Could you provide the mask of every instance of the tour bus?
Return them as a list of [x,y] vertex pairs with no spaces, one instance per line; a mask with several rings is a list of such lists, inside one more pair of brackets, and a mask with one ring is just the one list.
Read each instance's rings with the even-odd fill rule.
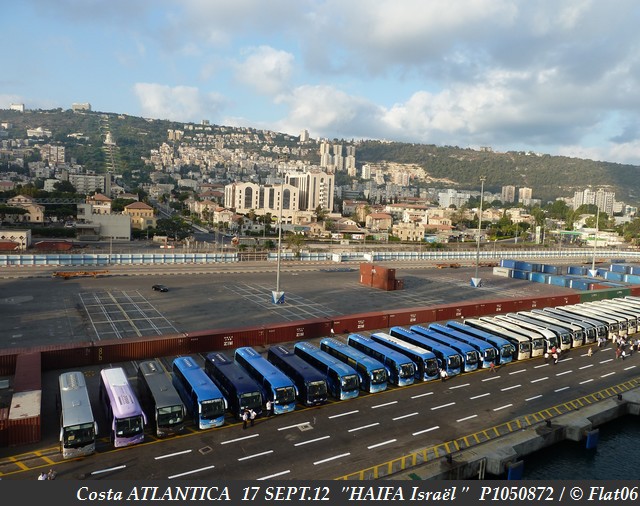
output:
[[499,360],[498,351],[493,345],[486,341],[442,325],[433,323],[428,326],[428,329],[435,332],[467,344],[473,347],[477,351],[482,362],[482,368],[490,368],[491,364],[498,365]]
[[277,415],[294,411],[296,404],[296,400],[297,394],[295,385],[292,380],[254,349],[250,347],[241,347],[236,349],[234,355],[235,361],[247,371],[262,387],[266,395],[267,399],[273,403],[273,413]]
[[387,387],[387,382],[388,378],[385,366],[379,361],[350,346],[345,343],[334,338],[325,338],[320,341],[320,349],[354,368],[359,376],[361,390],[371,393],[384,391]]
[[201,367],[196,363],[194,358],[186,356],[175,358],[172,363],[173,383],[181,398],[196,427],[200,429],[207,429],[222,426],[225,421],[225,412],[227,408],[227,402],[222,392],[212,381]]
[[545,352],[546,344],[545,333],[550,332],[540,327],[523,322],[509,317],[509,314],[502,314],[491,317],[480,317],[479,319],[493,324],[515,333],[522,335],[531,341],[531,358],[543,356]]
[[640,332],[640,306],[626,299],[622,298],[618,298],[616,299],[612,299],[609,301],[613,305],[618,305],[622,308],[631,313],[636,317],[636,324],[637,324],[635,333]]
[[532,310],[527,312],[527,315],[535,319],[540,321],[543,326],[548,327],[548,325],[563,329],[570,334],[571,342],[569,347],[578,347],[584,345],[584,333],[581,327],[557,320],[550,315],[539,310],[537,311]]
[[380,332],[371,334],[371,339],[399,352],[408,357],[415,363],[415,378],[421,381],[430,381],[438,378],[438,365],[436,357],[434,353],[427,349],[402,340],[385,333]]
[[445,327],[455,330],[467,335],[486,341],[498,350],[498,363],[495,365],[504,365],[513,361],[516,349],[513,344],[509,341],[493,333],[487,332],[484,331],[454,320],[451,320],[446,323]]
[[557,314],[547,310],[547,308],[541,309],[531,309],[531,312],[551,317],[559,322],[562,322],[571,326],[572,327],[578,327],[582,332],[584,340],[584,344],[588,344],[595,343],[597,339],[597,328],[593,325],[585,321],[581,321],[574,318],[570,318],[565,315]]
[[350,334],[347,338],[347,344],[373,358],[377,360],[385,366],[387,373],[387,381],[398,386],[406,386],[414,383],[415,379],[415,371],[416,367],[413,361],[403,354],[366,336],[359,334]]
[[598,320],[607,325],[608,331],[608,339],[615,340],[619,334],[619,325],[618,320],[608,315],[596,312],[592,310],[588,307],[581,304],[577,304],[573,305],[566,305],[559,308],[563,311],[582,316]]
[[507,313],[495,317],[496,319],[505,321],[520,328],[535,332],[538,336],[534,343],[533,341],[531,345],[536,347],[536,353],[534,354],[532,348],[532,356],[541,356],[547,351],[551,350],[554,347],[559,348],[558,344],[560,341],[556,333],[542,325],[541,322],[538,322],[517,313]]
[[521,311],[523,312],[511,313],[512,317],[546,329],[552,332],[557,337],[547,337],[548,351],[554,347],[561,350],[567,350],[571,348],[572,340],[572,336],[570,332],[564,328],[556,326],[548,322],[544,322],[540,319],[535,317],[535,314],[527,311]]
[[84,374],[76,371],[62,373],[59,377],[58,407],[60,422],[60,433],[59,438],[62,457],[66,459],[86,456],[96,452],[96,437],[99,430],[93,414]]
[[355,369],[348,365],[340,361],[319,348],[308,342],[297,342],[294,346],[294,353],[324,374],[326,379],[329,392],[334,398],[341,400],[351,399],[358,397],[360,388],[358,375]]
[[411,331],[450,347],[458,353],[462,358],[463,372],[471,372],[478,369],[480,360],[480,356],[477,350],[469,344],[437,332],[421,325],[413,325],[408,329]]
[[300,403],[306,406],[313,406],[323,404],[327,402],[328,391],[326,377],[324,374],[304,360],[292,350],[283,345],[273,345],[268,349],[267,359],[294,381],[297,389],[298,399]]
[[517,360],[523,360],[531,358],[531,353],[532,343],[528,338],[497,325],[478,319],[467,318],[465,321],[465,325],[490,333],[508,340],[514,346],[514,358]]
[[591,303],[581,303],[577,306],[580,308],[588,311],[596,315],[601,315],[607,318],[609,318],[617,322],[617,326],[618,330],[617,335],[620,336],[627,336],[628,332],[628,319],[620,314],[616,313],[605,307]]
[[636,310],[627,306],[623,303],[619,303],[612,300],[601,300],[596,303],[592,302],[588,303],[601,308],[604,310],[623,317],[626,319],[627,329],[627,335],[629,336],[638,333],[638,314]]
[[448,376],[452,377],[461,373],[463,365],[462,364],[463,360],[461,355],[455,350],[448,346],[401,327],[392,327],[389,332],[390,335],[397,337],[403,340],[430,350],[435,354],[440,368],[445,370]]
[[609,339],[609,325],[605,322],[599,319],[591,318],[585,315],[582,315],[564,310],[565,306],[559,306],[555,307],[547,307],[542,310],[548,312],[555,316],[561,316],[573,320],[586,323],[592,325],[596,330],[596,340],[601,339]]
[[204,367],[205,372],[221,391],[228,404],[229,412],[237,419],[241,419],[243,411],[247,409],[255,411],[257,415],[262,414],[264,391],[257,381],[250,376],[247,371],[222,352],[213,352],[206,355]]
[[139,398],[143,407],[147,409],[147,418],[154,421],[156,436],[163,437],[180,433],[185,429],[185,418],[186,410],[179,394],[173,384],[171,379],[157,360],[150,360],[139,363],[138,368],[138,382]]
[[586,321],[596,326],[598,330],[598,336],[603,337],[608,340],[613,339],[617,336],[618,323],[612,319],[594,315],[584,310],[577,309],[579,305],[555,306],[554,310],[573,318],[577,318],[582,321]]
[[104,410],[109,427],[110,440],[115,447],[123,447],[144,442],[144,427],[147,422],[146,416],[128,380],[123,368],[119,367],[101,369],[100,377],[99,398]]

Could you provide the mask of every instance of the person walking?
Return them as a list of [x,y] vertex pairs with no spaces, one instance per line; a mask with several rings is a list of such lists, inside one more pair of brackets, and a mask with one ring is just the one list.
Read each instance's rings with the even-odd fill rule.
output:
[[245,408],[242,413],[243,429],[246,429],[247,427],[247,423],[249,419],[249,414],[247,409]]
[[490,372],[494,372],[494,373],[496,372],[495,361],[491,361],[490,366]]
[[272,414],[272,402],[269,398],[266,403],[266,413],[267,417],[270,417]]
[[593,353],[592,347],[591,346],[588,350],[587,355],[589,357],[591,357]]
[[253,428],[254,424],[254,421],[256,417],[256,413],[252,408],[249,412],[250,424]]

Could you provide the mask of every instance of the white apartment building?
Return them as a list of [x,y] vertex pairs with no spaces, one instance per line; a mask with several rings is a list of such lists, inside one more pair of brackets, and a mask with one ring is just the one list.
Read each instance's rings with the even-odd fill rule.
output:
[[503,186],[501,190],[501,201],[504,203],[511,203],[515,202],[515,193],[516,189],[515,186],[507,185],[509,186]]
[[111,189],[110,185],[111,181],[110,175],[80,174],[68,174],[68,180],[74,187],[77,193],[88,194],[97,191],[106,195],[111,195]]
[[462,206],[468,202],[471,197],[471,193],[460,193],[456,190],[452,189],[448,189],[446,192],[442,192],[438,193],[438,201],[439,207],[448,208],[452,206],[452,205],[458,208]]
[[606,191],[602,189],[595,191],[588,189],[581,191],[574,192],[573,207],[574,210],[578,208],[582,205],[588,205],[590,204],[597,205],[599,210],[606,213],[611,217],[613,214],[615,202],[615,193]]
[[315,211],[319,205],[324,210],[333,211],[334,185],[335,175],[320,171],[312,170],[301,172],[286,172],[284,177],[286,183],[298,189],[298,195],[299,209],[303,211]]
[[293,223],[299,210],[299,189],[289,184],[275,185],[260,185],[249,182],[235,183],[225,186],[225,208],[232,209],[239,214],[247,214],[252,210],[258,215],[272,214],[272,218],[278,219],[282,211],[282,223]]

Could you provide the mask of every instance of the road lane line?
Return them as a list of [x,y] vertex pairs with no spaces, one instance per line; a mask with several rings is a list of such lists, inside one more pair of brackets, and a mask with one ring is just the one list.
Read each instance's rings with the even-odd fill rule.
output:
[[474,400],[480,398],[485,397],[490,395],[490,393],[486,393],[478,395],[471,397],[470,396],[470,400]]
[[256,454],[251,455],[243,457],[237,459],[238,461],[242,461],[254,458],[272,453],[273,453],[274,450],[270,450]]
[[300,446],[312,443],[330,438],[329,434],[318,438],[294,444],[294,446]]
[[410,417],[415,416],[419,414],[418,412],[415,412],[408,414],[393,418],[392,417],[392,421],[395,421]]
[[367,449],[372,449],[389,444],[397,441],[397,439],[392,439],[374,445],[368,446]]
[[377,422],[371,424],[359,427],[353,428],[348,430],[348,432],[353,432],[369,428],[379,425],[381,425]]
[[497,411],[508,408],[513,406],[513,404],[506,404],[508,405],[504,405],[497,408],[494,408],[493,411]]
[[431,410],[435,410],[450,406],[455,405],[455,402],[452,402],[450,403],[438,406],[432,407]]
[[439,429],[439,426],[433,426],[433,427],[426,429],[413,433],[412,432],[412,436],[416,436],[419,435]]
[[211,469],[212,469],[216,466],[212,465],[210,466],[209,466],[182,473],[176,475],[168,476],[168,479],[172,479],[182,477],[188,475],[197,473]]
[[350,456],[350,452],[348,453],[340,454],[335,456],[324,459],[313,463],[314,465],[318,465],[324,463],[341,458],[345,457]]
[[466,417],[457,420],[455,421],[459,423],[470,419],[472,419],[478,416],[479,415],[472,415]]
[[258,481],[266,480],[281,476],[287,474],[291,472],[290,470],[285,470],[287,471],[284,471],[256,479]]
[[542,381],[547,380],[550,378],[548,377],[541,377],[543,378],[534,379],[536,380],[531,380],[530,383],[534,383]]
[[344,416],[346,416],[358,413],[359,411],[360,410],[356,410],[352,411],[334,415],[328,417],[329,419],[338,418]]
[[397,404],[399,402],[397,401],[392,401],[387,403],[371,406],[371,409],[376,409],[381,407],[385,407],[391,405]]
[[188,450],[186,450],[179,452],[154,457],[155,460],[160,460],[166,458],[168,458],[189,453],[193,450],[190,449]]

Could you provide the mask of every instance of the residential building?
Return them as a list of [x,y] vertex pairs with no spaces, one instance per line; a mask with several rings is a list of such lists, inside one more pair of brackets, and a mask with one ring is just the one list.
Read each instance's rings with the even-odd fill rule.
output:
[[16,222],[25,222],[42,224],[44,221],[44,213],[45,209],[44,206],[37,204],[34,198],[24,195],[18,195],[7,200],[7,206],[20,208],[25,210],[27,214],[21,214],[11,215],[12,217],[11,221]]
[[404,222],[393,225],[392,230],[392,234],[397,237],[402,241],[419,242],[424,240],[425,228],[423,224],[419,222],[409,222],[407,223]]
[[154,215],[154,208],[143,202],[134,202],[124,207],[123,214],[130,217],[131,226],[133,229],[144,230],[151,228],[155,228],[156,224],[156,219]]
[[92,213],[97,214],[111,214],[112,199],[103,194],[99,193],[95,193],[94,195],[88,196],[86,198],[86,203],[91,204],[92,208]]
[[234,209],[237,214],[247,214],[252,211],[259,215],[263,215],[269,213],[277,219],[282,214],[282,223],[294,223],[299,209],[299,190],[294,186],[286,183],[275,185],[259,185],[255,183],[245,182],[247,183],[235,183],[225,186],[225,208]]
[[516,189],[515,186],[509,185],[507,186],[503,186],[501,190],[501,201],[504,203],[514,203],[516,199],[515,194]]
[[298,188],[298,195],[299,209],[303,211],[315,211],[319,206],[323,209],[331,211],[333,208],[334,186],[335,175],[315,170],[309,170],[302,172],[287,172],[284,177],[286,183]]
[[368,215],[365,219],[365,225],[368,230],[375,231],[386,231],[390,230],[393,224],[393,217],[387,213],[376,212]]
[[518,189],[518,202],[523,205],[527,206],[531,205],[532,195],[532,189],[527,187],[523,187]]
[[111,180],[110,175],[82,174],[68,174],[68,180],[74,187],[77,193],[88,194],[98,191],[106,195],[111,195]]

